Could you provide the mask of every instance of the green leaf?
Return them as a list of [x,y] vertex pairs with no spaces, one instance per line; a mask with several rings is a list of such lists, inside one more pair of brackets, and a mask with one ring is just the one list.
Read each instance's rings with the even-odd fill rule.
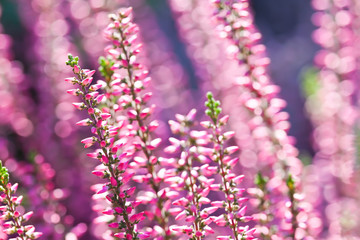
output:
[[312,67],[307,69],[302,73],[302,90],[305,97],[308,97],[317,93],[321,86],[319,81],[318,80],[318,74],[319,70],[315,68]]

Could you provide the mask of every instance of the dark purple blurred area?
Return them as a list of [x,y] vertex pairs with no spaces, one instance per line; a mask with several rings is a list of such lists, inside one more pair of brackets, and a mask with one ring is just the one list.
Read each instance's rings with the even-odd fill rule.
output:
[[[25,1],[5,0],[0,0],[0,4],[2,9],[1,22],[4,34],[8,34],[12,39],[12,59],[21,62],[26,81],[19,94],[27,99],[28,114],[32,120],[36,122],[34,134],[23,139],[10,129],[0,130],[1,138],[6,138],[11,152],[11,157],[15,158],[22,162],[28,161],[30,152],[34,151],[44,156],[57,172],[55,183],[57,187],[70,190],[69,197],[63,203],[67,208],[68,213],[74,217],[73,224],[85,223],[90,226],[91,222],[89,217],[94,215],[91,210],[91,197],[90,186],[94,181],[90,175],[91,169],[94,164],[87,161],[79,143],[80,139],[86,137],[88,133],[77,130],[71,130],[67,136],[61,129],[55,134],[53,128],[57,126],[54,119],[46,119],[47,114],[57,112],[56,104],[51,90],[46,87],[57,87],[56,82],[48,83],[46,77],[42,75],[42,66],[44,59],[36,55],[38,40],[36,34],[29,30],[32,22],[27,22],[25,27],[23,15],[32,15],[19,6]],[[305,70],[313,65],[313,58],[318,47],[311,41],[311,34],[314,28],[311,22],[312,11],[309,0],[253,0],[252,5],[255,15],[256,24],[263,35],[263,42],[266,46],[271,61],[269,73],[274,83],[278,84],[282,89],[280,96],[284,98],[288,104],[285,110],[290,113],[291,128],[289,134],[297,139],[296,145],[304,155],[313,155],[310,139],[312,129],[304,111],[304,98],[301,91],[301,76]],[[173,55],[179,60],[184,71],[188,82],[182,85],[187,86],[190,94],[195,106],[203,106],[204,96],[199,96],[201,85],[195,74],[195,67],[187,53],[176,26],[175,20],[167,0],[148,0],[143,2],[144,6],[138,5],[137,11],[141,12],[150,9],[158,25],[168,43]],[[89,54],[82,44],[76,16],[72,18],[67,9],[71,1],[62,1],[64,19],[68,24],[71,37],[66,37],[75,47],[81,58],[82,64],[88,68],[97,68],[97,57]],[[176,105],[171,105],[161,115],[165,122],[173,117],[173,113],[179,110]],[[94,239],[91,234],[87,232],[81,239]],[[62,122],[62,129],[68,129],[66,123]],[[60,105],[67,111],[67,105]],[[58,116],[62,121],[64,116]],[[39,135],[41,129],[43,136]],[[63,59],[59,59],[60,65]]]

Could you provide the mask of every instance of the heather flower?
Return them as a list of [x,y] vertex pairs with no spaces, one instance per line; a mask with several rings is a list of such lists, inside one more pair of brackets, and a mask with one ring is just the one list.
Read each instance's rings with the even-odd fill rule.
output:
[[[316,11],[312,17],[313,22],[318,28],[314,31],[312,36],[314,41],[322,47],[314,59],[317,68],[313,73],[307,72],[310,77],[305,80],[305,87],[309,84],[316,86],[312,92],[307,92],[306,108],[314,127],[313,138],[315,153],[313,167],[320,170],[312,173],[311,177],[320,176],[317,185],[317,190],[322,193],[316,201],[321,210],[324,218],[324,234],[329,239],[351,238],[359,235],[357,224],[353,216],[358,215],[358,209],[353,207],[354,198],[354,185],[358,183],[355,179],[356,172],[355,168],[356,154],[355,130],[358,111],[354,103],[354,98],[357,94],[356,89],[358,74],[357,70],[359,55],[358,47],[355,43],[359,37],[358,26],[359,20],[358,3],[354,1],[330,1],[325,2],[313,0],[312,5]],[[336,211],[336,206],[346,206],[353,210]],[[329,188],[332,197],[322,197],[329,195]],[[345,214],[349,211],[353,214]],[[355,224],[347,224],[351,221]]]
[[297,197],[300,187],[300,176],[302,165],[297,156],[297,151],[287,133],[289,126],[287,114],[281,111],[287,103],[281,99],[276,97],[279,88],[272,84],[266,72],[266,67],[269,63],[269,59],[264,56],[265,47],[257,42],[262,38],[253,25],[253,20],[248,1],[244,0],[232,2],[218,0],[212,1],[216,9],[214,17],[218,23],[219,36],[228,39],[229,43],[227,51],[230,57],[237,59],[244,73],[237,78],[236,85],[239,89],[241,94],[239,100],[248,113],[250,118],[248,124],[251,133],[251,137],[256,143],[255,151],[259,160],[259,168],[260,174],[257,183],[261,183],[256,190],[252,191],[253,196],[258,198],[256,205],[260,211],[265,211],[261,223],[262,237],[269,239],[273,236],[284,237],[290,236],[295,239],[300,239],[308,234],[302,229],[307,228],[305,223],[299,221],[298,215],[301,210],[301,198]]
[[[116,109],[112,108],[115,119],[119,118],[127,123],[131,133],[132,141],[130,144],[134,150],[135,157],[134,160],[139,165],[130,165],[134,170],[138,170],[135,179],[140,182],[148,183],[152,190],[146,190],[144,194],[153,197],[145,201],[144,198],[137,198],[144,203],[149,201],[156,202],[155,208],[145,212],[151,214],[162,229],[162,234],[168,240],[171,234],[168,228],[168,208],[166,202],[169,202],[168,198],[162,195],[163,191],[167,192],[167,189],[161,189],[162,178],[158,173],[158,159],[154,152],[161,143],[161,138],[152,139],[151,135],[159,125],[156,120],[153,121],[149,120],[154,110],[155,106],[148,106],[147,103],[152,94],[144,91],[150,83],[151,79],[148,75],[148,71],[138,60],[142,45],[138,39],[138,26],[132,22],[132,8],[121,9],[115,14],[109,15],[112,21],[105,31],[105,37],[114,44],[105,49],[109,57],[100,59],[101,66],[100,70],[107,81],[106,101],[116,102]],[[143,167],[147,170],[147,175],[140,172]],[[154,215],[153,212],[158,213]]]
[[16,235],[18,239],[25,240],[31,239],[35,239],[39,238],[42,234],[41,232],[35,232],[35,227],[32,225],[23,225],[30,219],[34,212],[28,212],[22,215],[18,210],[18,206],[20,206],[23,198],[22,196],[16,196],[15,194],[19,184],[11,184],[9,181],[9,177],[8,170],[2,166],[2,162],[0,160],[0,189],[1,193],[0,200],[3,204],[0,208],[2,214],[0,218],[1,220],[6,221],[3,225],[5,229],[4,231],[7,235],[11,236]]
[[[226,225],[231,228],[233,234],[232,238],[236,240],[245,239],[254,239],[253,235],[256,229],[248,229],[248,226],[244,227],[239,226],[241,222],[246,222],[252,219],[251,217],[245,215],[247,207],[243,204],[248,200],[243,195],[244,189],[237,187],[242,181],[244,177],[243,175],[236,175],[231,171],[238,161],[238,158],[231,158],[231,154],[240,149],[236,146],[231,146],[225,147],[225,141],[235,134],[232,132],[224,132],[223,129],[229,118],[228,116],[219,117],[222,110],[220,106],[220,102],[214,99],[212,93],[208,93],[207,95],[208,101],[204,104],[207,108],[206,113],[209,117],[211,121],[205,121],[201,123],[210,133],[210,140],[213,144],[213,150],[210,156],[211,160],[218,164],[218,174],[221,176],[222,182],[220,189],[224,194],[224,200],[220,202],[213,202],[212,205],[217,207],[222,204],[222,208],[225,210],[226,214],[213,218],[213,221],[220,226]],[[219,237],[216,239],[230,239],[230,237]]]
[[137,224],[144,219],[144,212],[136,213],[133,211],[137,205],[136,202],[128,200],[133,196],[134,189],[126,185],[130,180],[133,173],[127,168],[128,164],[127,156],[132,154],[128,152],[123,147],[125,142],[127,141],[125,137],[115,141],[113,137],[121,127],[114,127],[108,123],[109,115],[97,108],[101,98],[96,90],[90,90],[89,81],[93,72],[88,70],[81,69],[78,63],[78,58],[69,55],[69,60],[66,64],[71,66],[76,77],[73,80],[73,84],[77,85],[80,90],[79,94],[83,101],[82,109],[87,111],[90,118],[85,121],[92,127],[92,132],[94,136],[82,140],[86,148],[96,144],[100,147],[92,156],[100,161],[101,164],[93,173],[97,176],[108,181],[104,184],[100,185],[96,193],[98,195],[105,195],[106,199],[112,204],[111,209],[103,209],[104,214],[113,216],[112,222],[108,225],[113,231],[113,236],[124,239],[142,239],[146,234],[140,232],[137,228]]
[[[173,231],[178,234],[184,233],[192,239],[197,240],[203,239],[208,235],[215,232],[209,225],[212,221],[210,217],[219,207],[217,206],[212,206],[204,208],[210,201],[208,195],[214,187],[212,175],[217,172],[217,168],[208,164],[206,156],[200,152],[208,144],[209,140],[206,131],[200,131],[192,130],[196,111],[194,108],[185,116],[178,114],[176,115],[177,121],[169,121],[172,131],[182,138],[178,139],[171,137],[169,140],[172,144],[163,150],[168,153],[174,153],[181,149],[180,157],[173,161],[165,160],[174,168],[174,172],[165,179],[165,182],[169,184],[172,189],[179,193],[184,192],[186,194],[181,194],[179,198],[175,199],[172,203],[175,207],[169,210],[174,215],[177,222],[183,219],[187,222],[192,223],[191,227],[184,225],[174,225],[169,228]],[[195,165],[198,161],[199,166]]]

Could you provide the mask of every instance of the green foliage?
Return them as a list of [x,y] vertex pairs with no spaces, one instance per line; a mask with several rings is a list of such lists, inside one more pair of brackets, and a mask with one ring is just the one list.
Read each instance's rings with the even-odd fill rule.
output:
[[289,174],[289,175],[286,182],[288,188],[290,192],[294,192],[295,190],[295,182],[291,174]]
[[305,70],[302,75],[302,90],[305,97],[308,97],[317,93],[321,86],[318,80],[318,69],[312,67]]
[[208,108],[205,112],[213,121],[215,124],[217,121],[218,117],[220,114],[222,110],[220,106],[220,101],[216,101],[214,98],[212,93],[208,91],[207,96],[208,101],[205,102],[205,106]]
[[112,76],[114,72],[111,68],[114,64],[114,60],[113,60],[110,58],[106,58],[102,56],[99,59],[99,70],[102,76],[106,78],[106,77],[110,77]]
[[258,172],[255,177],[254,181],[257,186],[259,186],[260,189],[265,189],[266,185],[268,181],[268,178],[264,177],[260,172]]
[[74,67],[76,65],[78,65],[79,58],[78,56],[74,57],[73,58],[72,54],[69,53],[68,56],[68,62],[67,60],[66,65],[71,65],[69,66]]
[[6,167],[3,167],[2,162],[1,160],[0,163],[0,182],[1,186],[5,187],[9,181],[9,175],[8,171]]

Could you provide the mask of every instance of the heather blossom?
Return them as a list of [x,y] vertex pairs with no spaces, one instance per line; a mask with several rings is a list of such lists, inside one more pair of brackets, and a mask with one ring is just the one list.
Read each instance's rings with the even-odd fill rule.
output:
[[[66,81],[70,82],[79,87],[74,93],[82,98],[83,102],[74,104],[75,107],[81,110],[87,110],[89,118],[79,121],[76,125],[83,126],[91,126],[91,131],[94,136],[86,138],[81,141],[86,149],[97,143],[101,148],[87,155],[98,160],[102,164],[91,173],[108,181],[100,186],[96,194],[106,194],[106,199],[112,204],[110,209],[104,209],[102,214],[113,216],[112,222],[108,226],[114,230],[113,236],[122,239],[142,239],[148,236],[144,233],[138,231],[137,224],[144,219],[143,212],[134,213],[134,209],[139,203],[135,201],[130,201],[136,188],[127,185],[133,174],[128,168],[129,163],[127,158],[131,153],[122,148],[127,140],[124,137],[114,142],[114,138],[122,126],[114,127],[110,125],[107,121],[111,116],[111,114],[101,111],[97,106],[104,96],[98,92],[98,88],[93,88],[89,85],[92,81],[92,75],[96,72],[92,70],[81,69],[78,63],[78,58],[69,55],[69,60],[66,64],[71,66],[76,77],[72,78],[67,78]],[[70,91],[71,95],[74,92]]]
[[[210,203],[208,195],[211,190],[219,189],[219,184],[214,184],[213,174],[217,172],[217,168],[208,164],[209,160],[202,152],[204,152],[209,142],[208,133],[204,131],[191,130],[193,127],[196,110],[192,109],[186,116],[178,114],[176,116],[177,121],[169,120],[170,127],[173,133],[178,135],[182,138],[178,139],[173,137],[168,138],[172,145],[165,148],[165,152],[172,154],[181,150],[180,158],[162,159],[174,168],[174,172],[166,178],[165,182],[169,183],[171,188],[179,192],[185,191],[185,195],[179,195],[182,196],[171,203],[176,206],[169,211],[175,215],[175,220],[179,221],[183,219],[187,222],[192,223],[192,226],[184,225],[174,225],[169,228],[179,234],[183,233],[195,240],[203,239],[208,235],[214,233],[214,230],[209,226],[212,221],[210,216],[220,207],[212,206],[204,208],[203,206]],[[196,165],[197,161],[200,165]]]
[[[254,239],[253,235],[255,231],[247,226],[241,226],[240,222],[247,222],[253,218],[245,215],[247,207],[243,204],[248,201],[243,195],[245,189],[237,187],[245,177],[242,175],[236,175],[230,171],[238,163],[238,158],[232,158],[231,155],[239,149],[235,146],[224,146],[226,140],[230,139],[235,133],[231,131],[223,132],[223,129],[227,122],[229,116],[219,117],[221,110],[219,102],[214,100],[211,93],[208,93],[208,100],[205,105],[209,108],[205,113],[210,117],[211,121],[204,121],[200,123],[207,130],[193,130],[194,120],[196,111],[193,109],[185,116],[177,114],[176,117],[177,121],[168,121],[173,133],[180,135],[181,139],[170,138],[171,145],[164,150],[169,153],[173,153],[182,150],[179,158],[171,158],[166,161],[175,168],[175,175],[170,175],[165,181],[170,183],[171,187],[179,191],[184,191],[187,193],[180,198],[176,199],[173,203],[175,207],[171,209],[172,213],[176,214],[175,220],[185,219],[185,222],[189,222],[193,225],[175,225],[171,226],[172,230],[178,233],[183,233],[195,240],[204,239],[209,235],[215,235],[217,239]],[[227,235],[221,235],[226,233],[220,232],[213,228],[211,224],[223,228],[226,226],[231,230],[233,236]],[[216,193],[212,201],[208,197],[209,193]],[[224,214],[216,215],[218,209],[223,210]]]
[[[144,92],[152,79],[148,76],[149,71],[138,61],[138,56],[141,52],[142,44],[138,39],[138,26],[132,22],[132,8],[121,9],[117,14],[110,15],[111,22],[105,31],[105,36],[113,44],[105,48],[108,57],[100,59],[101,67],[101,71],[107,82],[106,100],[115,103],[114,107],[109,104],[108,109],[115,119],[115,125],[118,120],[124,121],[131,133],[132,141],[130,144],[134,151],[134,161],[130,166],[136,173],[134,180],[140,183],[146,183],[151,187],[145,191],[143,195],[136,197],[139,201],[145,204],[152,202],[156,203],[155,208],[149,209],[145,212],[150,220],[152,217],[161,228],[155,227],[152,232],[153,237],[170,239],[171,233],[168,228],[168,213],[170,193],[168,188],[162,188],[163,177],[159,172],[159,162],[155,152],[161,143],[161,138],[152,138],[153,132],[158,128],[159,124],[156,120],[149,120],[154,109],[155,105],[148,106],[148,102],[152,95],[152,92]],[[145,174],[142,169],[147,169]]]
[[215,12],[214,17],[217,21],[217,27],[220,37],[228,39],[229,43],[227,51],[230,57],[237,59],[242,70],[243,74],[236,79],[236,84],[241,92],[239,100],[243,106],[247,109],[250,116],[249,123],[253,139],[255,139],[257,147],[257,154],[261,163],[259,168],[260,174],[257,183],[261,183],[258,188],[250,192],[259,199],[256,204],[261,211],[265,210],[267,214],[260,213],[261,236],[269,240],[273,234],[281,238],[291,237],[295,239],[301,239],[307,235],[305,222],[297,217],[301,210],[302,195],[298,193],[300,189],[300,176],[302,165],[297,156],[297,151],[287,133],[289,126],[287,113],[281,111],[286,103],[281,99],[276,97],[279,88],[272,84],[266,72],[266,67],[269,63],[269,59],[264,56],[265,47],[257,42],[261,39],[261,34],[254,28],[252,15],[249,9],[249,3],[245,0],[236,1],[232,3],[228,1],[214,0]]
[[23,225],[30,219],[34,212],[31,211],[24,214],[18,211],[18,206],[20,206],[23,198],[22,196],[16,196],[15,194],[19,184],[11,184],[9,181],[9,177],[8,170],[2,166],[2,162],[0,160],[0,189],[1,193],[0,200],[3,204],[0,208],[2,214],[0,218],[1,220],[6,221],[3,225],[5,229],[4,232],[10,236],[16,235],[18,237],[16,239],[26,240],[39,238],[43,234],[40,232],[35,232],[35,227],[32,225]]

